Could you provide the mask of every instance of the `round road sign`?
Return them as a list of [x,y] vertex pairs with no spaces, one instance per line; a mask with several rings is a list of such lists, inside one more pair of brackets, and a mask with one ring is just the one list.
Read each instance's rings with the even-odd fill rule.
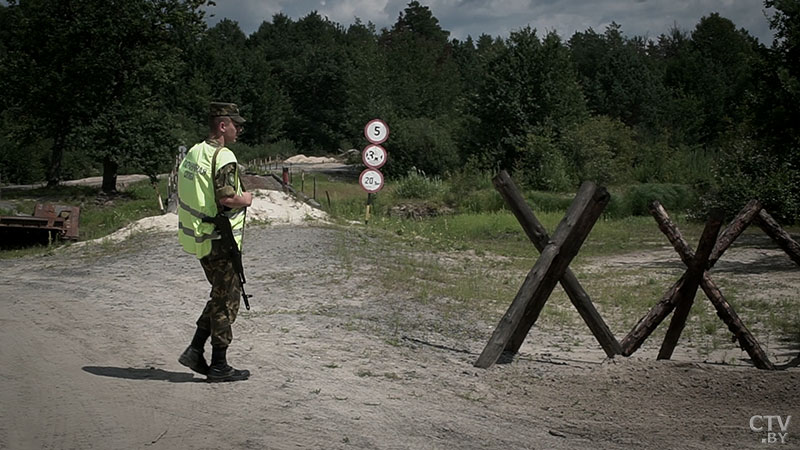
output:
[[388,156],[385,150],[381,145],[372,145],[366,146],[362,152],[362,160],[365,165],[369,168],[378,169],[383,166],[386,162]]
[[383,174],[379,170],[375,169],[366,169],[360,174],[359,181],[362,188],[368,193],[375,193],[381,190],[383,186],[384,182]]
[[364,129],[364,134],[366,138],[370,143],[375,144],[380,144],[384,142],[388,139],[389,131],[388,127],[385,122],[379,119],[374,119],[367,123]]

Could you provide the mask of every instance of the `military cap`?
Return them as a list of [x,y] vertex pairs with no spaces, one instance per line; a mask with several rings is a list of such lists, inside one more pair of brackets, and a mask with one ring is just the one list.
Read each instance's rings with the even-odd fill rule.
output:
[[210,105],[210,111],[209,115],[212,117],[227,117],[231,118],[234,122],[239,123],[244,123],[245,119],[240,116],[239,110],[237,105],[233,103],[217,102],[212,102]]

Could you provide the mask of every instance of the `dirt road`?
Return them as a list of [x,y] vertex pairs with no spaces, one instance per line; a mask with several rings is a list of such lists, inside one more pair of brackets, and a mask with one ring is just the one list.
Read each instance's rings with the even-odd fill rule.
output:
[[342,262],[340,249],[360,235],[332,228],[308,226],[248,227],[246,255],[253,309],[242,313],[234,326],[235,340],[228,355],[232,364],[253,371],[250,381],[209,385],[175,361],[193,334],[193,323],[207,297],[207,283],[195,258],[180,251],[173,234],[138,234],[123,243],[86,245],[45,256],[0,261],[0,449],[416,449],[495,448],[499,449],[734,448],[765,448],[767,421],[755,418],[759,433],[749,428],[752,416],[792,416],[784,443],[766,448],[800,448],[799,369],[765,373],[747,366],[655,361],[652,354],[606,362],[598,348],[582,359],[546,358],[542,348],[526,342],[520,359],[485,370],[471,366],[497,323],[455,317],[448,320],[470,331],[462,340],[434,330],[412,334],[398,333],[392,322],[400,315],[424,314],[419,303],[407,302],[402,285],[389,292],[373,286],[370,269],[357,260]]

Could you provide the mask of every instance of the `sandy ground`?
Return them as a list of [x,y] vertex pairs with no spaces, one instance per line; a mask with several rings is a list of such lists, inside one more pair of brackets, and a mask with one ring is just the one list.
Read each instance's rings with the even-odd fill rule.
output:
[[[252,311],[243,311],[234,326],[235,341],[228,354],[232,365],[253,371],[250,381],[211,385],[175,361],[193,334],[193,324],[209,293],[199,262],[179,248],[173,232],[134,232],[126,241],[104,241],[70,247],[45,256],[0,261],[0,449],[467,449],[800,448],[800,369],[764,372],[743,363],[707,364],[695,354],[677,353],[674,361],[655,361],[652,344],[632,357],[607,360],[595,342],[587,338],[584,351],[559,352],[555,340],[589,333],[580,327],[548,333],[535,327],[516,360],[484,370],[472,367],[500,317],[486,322],[469,317],[450,317],[440,323],[419,302],[411,301],[403,285],[389,291],[377,287],[369,258],[344,261],[342,249],[365,237],[356,231],[316,225],[306,220],[294,225],[278,224],[249,226],[246,234],[245,257]],[[782,444],[767,445],[767,416],[791,417]],[[789,264],[777,270],[795,297],[800,281],[797,269]],[[418,317],[424,325],[397,332],[398,317]],[[644,255],[622,255],[616,263],[642,262]]]

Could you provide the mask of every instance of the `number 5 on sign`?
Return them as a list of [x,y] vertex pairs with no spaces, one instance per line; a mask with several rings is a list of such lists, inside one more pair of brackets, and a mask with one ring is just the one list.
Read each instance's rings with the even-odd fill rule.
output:
[[375,169],[365,169],[360,175],[359,182],[361,186],[366,192],[370,194],[375,193],[381,190],[383,186],[384,182],[383,175],[379,170]]
[[388,139],[389,131],[388,127],[385,122],[379,119],[373,119],[367,123],[364,129],[364,135],[369,142],[376,145],[384,142]]

